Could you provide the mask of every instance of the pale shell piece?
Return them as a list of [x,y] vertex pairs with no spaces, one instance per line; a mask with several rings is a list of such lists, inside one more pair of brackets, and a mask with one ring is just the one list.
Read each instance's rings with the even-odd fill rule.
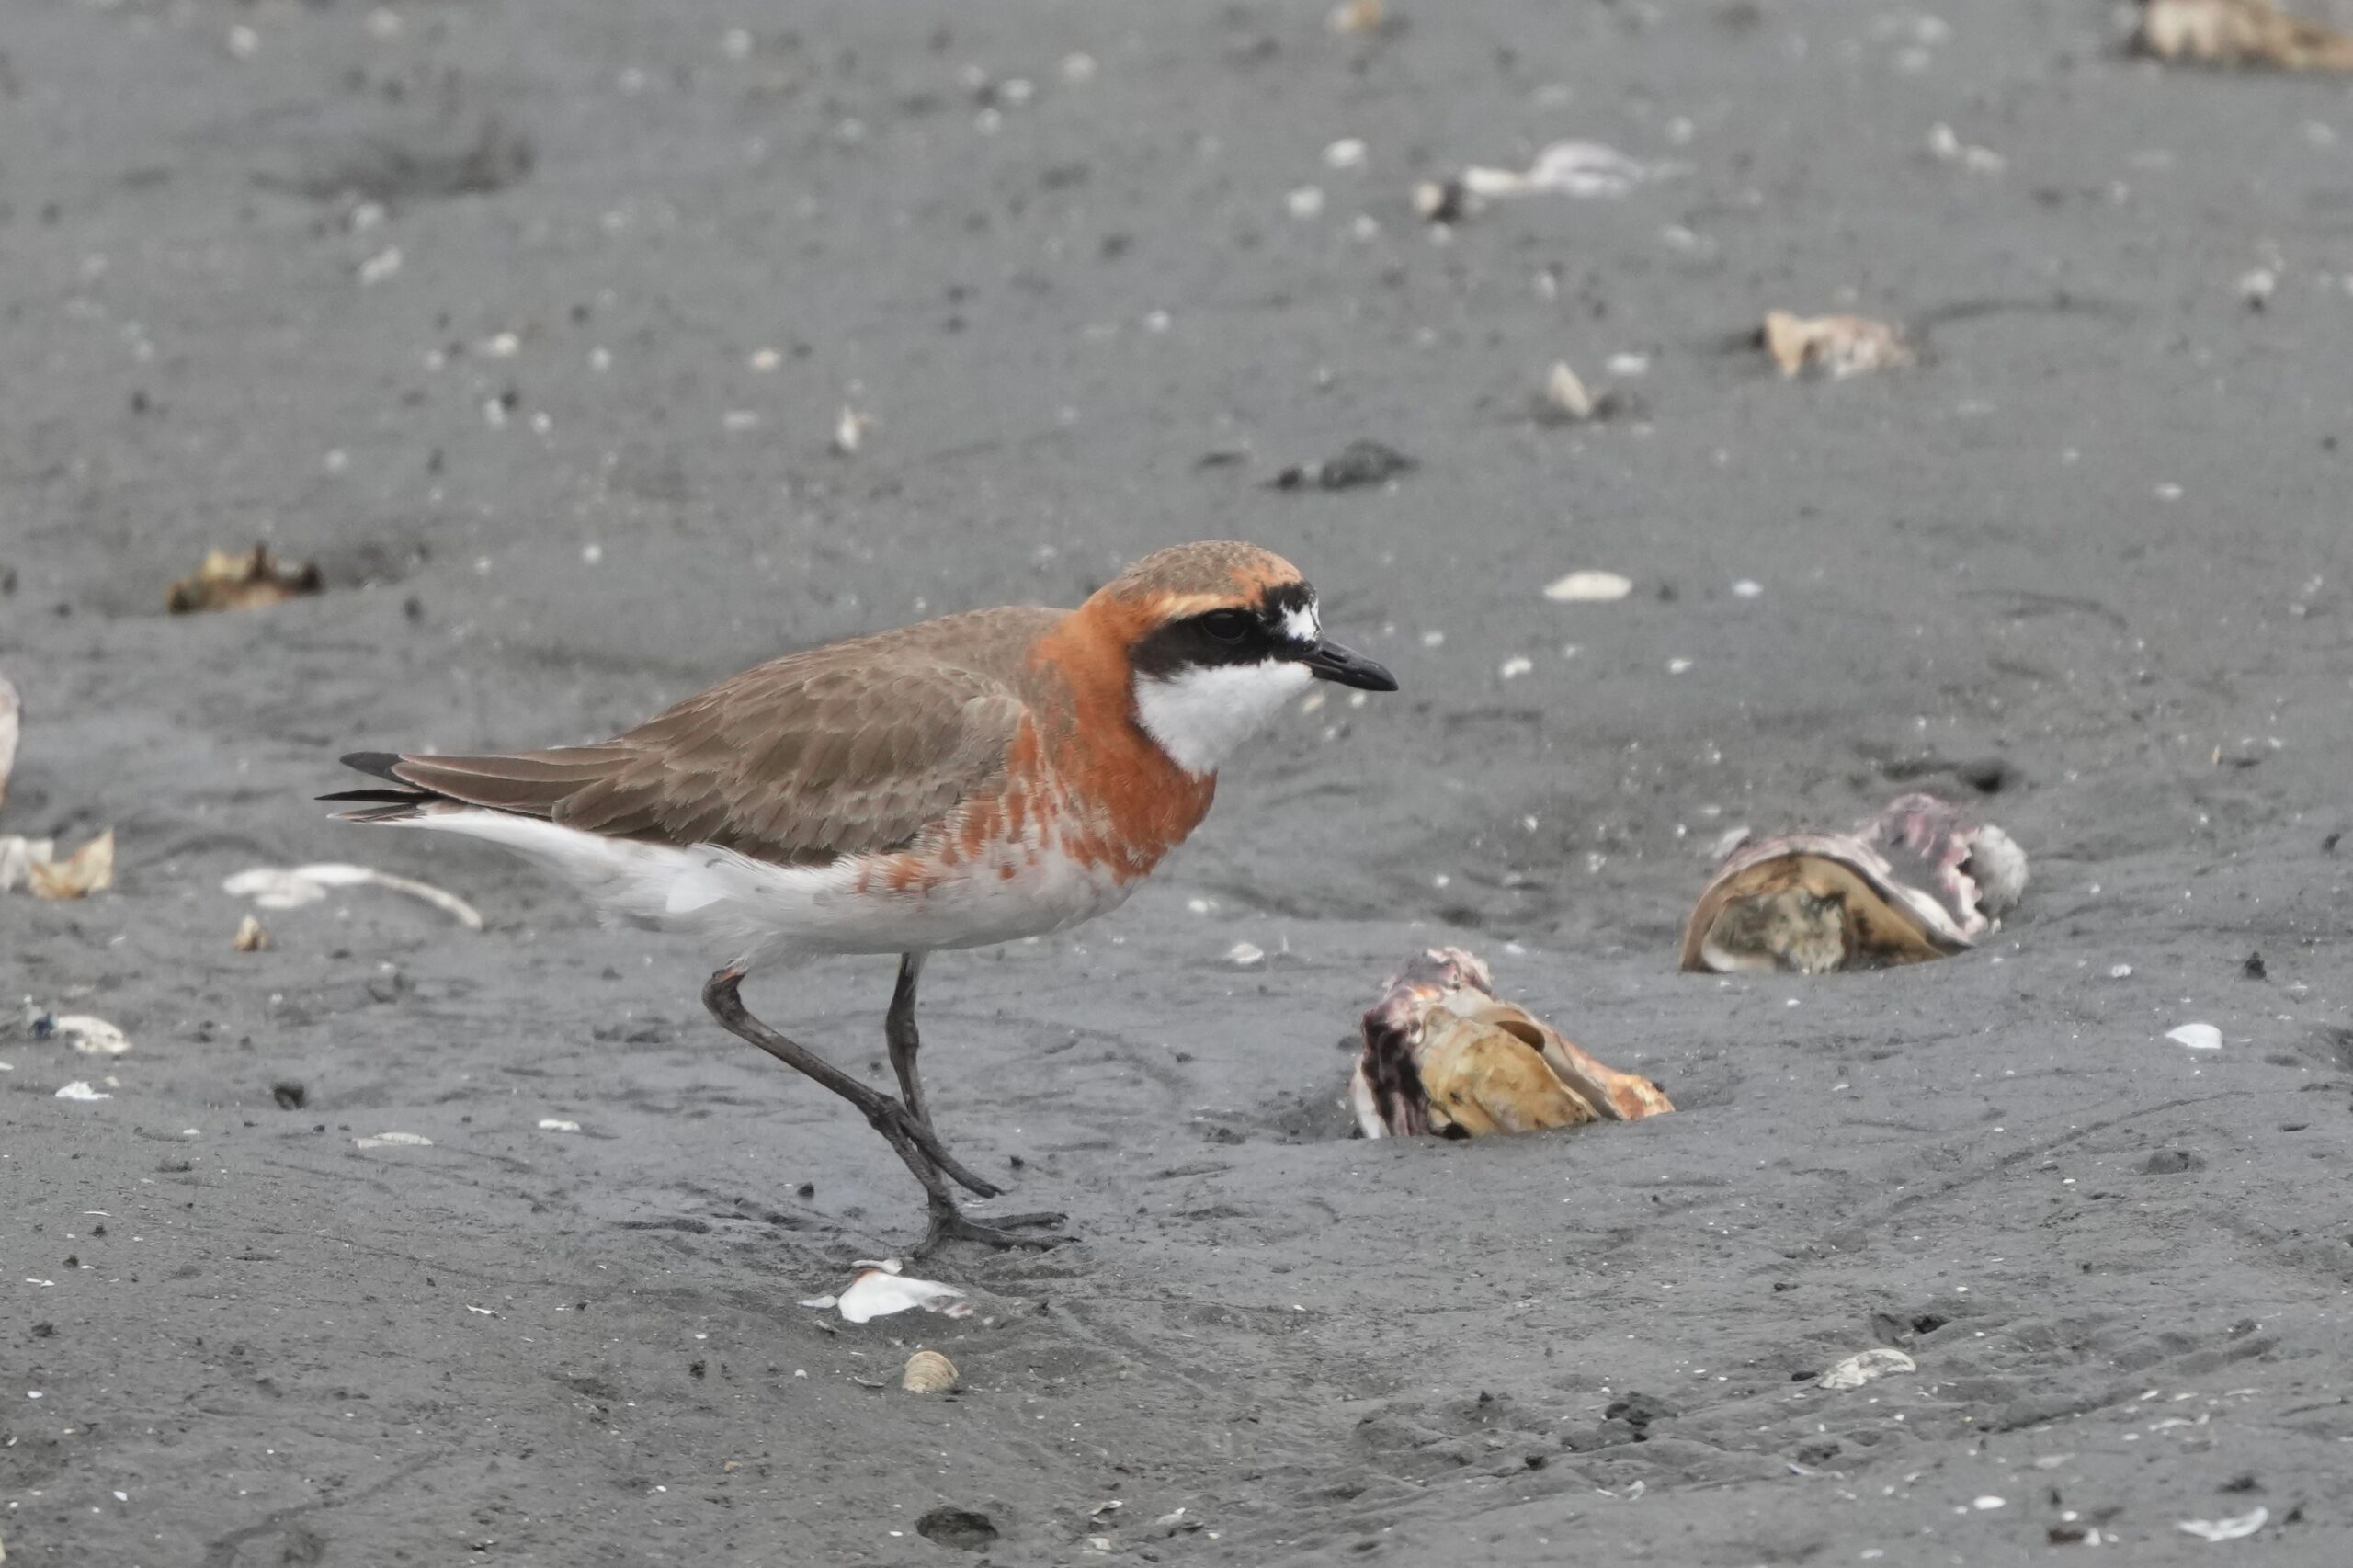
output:
[[1570,420],[1582,421],[1593,418],[1599,404],[1567,361],[1555,361],[1546,378],[1544,395],[1547,404]]
[[233,937],[233,948],[235,952],[244,953],[265,950],[271,947],[272,939],[269,931],[256,915],[249,913],[243,916]]
[[1579,570],[1568,574],[1549,584],[1543,590],[1544,597],[1556,602],[1607,602],[1624,598],[1631,594],[1633,585],[1631,580],[1616,573],[1597,570]]
[[267,545],[256,545],[248,552],[209,551],[196,574],[171,584],[165,605],[171,614],[260,608],[322,592],[324,585],[319,568],[311,562],[280,566]]
[[47,862],[54,858],[54,839],[32,839],[18,835],[0,836],[0,892],[9,891],[28,878],[31,865],[37,862]]
[[404,1131],[386,1131],[378,1134],[356,1137],[354,1141],[356,1146],[362,1149],[382,1147],[430,1147],[433,1142],[429,1137]]
[[845,1320],[856,1324],[917,1307],[950,1317],[967,1317],[974,1311],[964,1291],[949,1285],[903,1276],[898,1259],[857,1260],[857,1273],[848,1287],[838,1294],[804,1299],[799,1303],[805,1307],[837,1309]]
[[4,675],[0,675],[0,805],[5,805],[10,778],[17,752],[21,722],[21,700],[16,688]]
[[2217,1520],[2190,1519],[2177,1522],[2177,1529],[2211,1542],[2240,1539],[2255,1534],[2264,1527],[2269,1517],[2267,1506],[2257,1506],[2246,1514]]
[[2162,60],[2229,66],[2260,66],[2289,70],[2353,71],[2353,37],[2322,24],[2285,14],[2267,0],[2144,0],[2135,44],[2144,52]]
[[2217,1027],[2204,1023],[2190,1023],[2169,1030],[2165,1038],[2192,1050],[2202,1051],[2213,1051],[2222,1049],[2223,1042],[2221,1032]]
[[1759,337],[1785,378],[1792,378],[1809,369],[1823,369],[1834,380],[1909,365],[1914,358],[1895,327],[1884,323],[1851,314],[1802,318],[1784,310],[1768,312]]
[[958,1369],[943,1353],[923,1348],[914,1353],[904,1364],[901,1385],[905,1392],[922,1394],[948,1392],[955,1389],[961,1380]]
[[292,909],[324,899],[331,887],[372,884],[411,895],[445,911],[471,929],[481,930],[483,918],[470,903],[442,889],[422,881],[349,863],[313,863],[290,868],[254,868],[230,876],[221,885],[232,896],[249,897],[263,909]]
[[113,1096],[107,1093],[95,1090],[87,1081],[74,1081],[67,1084],[55,1092],[54,1097],[62,1099],[89,1102],[109,1099]]
[[1868,1350],[1842,1359],[1824,1371],[1817,1382],[1824,1390],[1842,1391],[1856,1389],[1891,1373],[1916,1371],[1916,1363],[1909,1356],[1899,1350],[1882,1347]]
[[27,872],[28,889],[38,897],[49,901],[72,900],[112,887],[116,837],[109,828],[62,860],[45,858],[29,861]]
[[1563,141],[1544,147],[1526,173],[1478,166],[1464,169],[1460,183],[1470,195],[1484,199],[1512,198],[1539,194],[1557,194],[1574,198],[1622,197],[1658,172],[1607,145],[1587,141]]
[[56,1034],[67,1040],[78,1052],[90,1055],[111,1056],[122,1054],[131,1049],[131,1043],[119,1028],[104,1019],[86,1015],[68,1015],[55,1017],[51,1024]]

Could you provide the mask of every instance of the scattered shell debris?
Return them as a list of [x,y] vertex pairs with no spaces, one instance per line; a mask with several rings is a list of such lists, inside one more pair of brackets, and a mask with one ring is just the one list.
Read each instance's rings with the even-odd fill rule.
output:
[[865,432],[872,422],[870,415],[845,404],[841,409],[831,437],[831,448],[836,454],[846,456],[854,455],[861,449]]
[[1628,398],[1607,386],[1596,393],[1565,360],[1554,361],[1547,373],[1541,392],[1536,401],[1536,416],[1540,422],[1553,425],[1580,424],[1611,419],[1627,411]]
[[2269,1519],[2267,1506],[2258,1506],[2245,1514],[2216,1520],[2197,1519],[2182,1520],[2177,1523],[2177,1528],[2211,1543],[2248,1537],[2259,1531]]
[[1949,125],[1939,122],[1931,127],[1928,145],[1930,153],[1938,161],[1953,164],[1970,172],[1984,174],[1999,174],[2006,168],[2006,161],[2001,155],[1984,147],[1964,143]]
[[1542,592],[1545,598],[1558,602],[1608,602],[1624,598],[1631,594],[1633,585],[1629,578],[1612,572],[1586,569],[1571,572],[1546,585]]
[[919,1349],[909,1358],[903,1369],[901,1386],[905,1392],[921,1394],[942,1393],[953,1391],[959,1383],[960,1374],[953,1363],[942,1353],[928,1349]]
[[67,1084],[55,1092],[54,1097],[67,1100],[89,1102],[110,1099],[111,1094],[95,1090],[87,1081],[77,1080]]
[[1536,1016],[1495,997],[1490,971],[1483,960],[1461,949],[1430,949],[1409,959],[1387,982],[1384,996],[1360,1020],[1361,1045],[1347,1096],[1360,1131],[1368,1138],[1432,1134],[1464,1137],[1541,1131],[1606,1119],[1631,1120],[1670,1112],[1673,1104],[1651,1079],[1609,1069]]
[[354,1139],[355,1146],[364,1149],[385,1147],[430,1147],[434,1142],[429,1137],[404,1131],[389,1131],[378,1134],[358,1136]]
[[249,897],[263,909],[292,909],[325,899],[331,888],[373,884],[413,896],[446,912],[470,929],[482,930],[484,922],[479,912],[460,897],[426,882],[354,864],[327,862],[284,868],[254,868],[233,874],[222,883],[224,892],[235,897]]
[[2182,1025],[2167,1032],[2166,1039],[2196,1051],[2214,1051],[2222,1049],[2223,1042],[2220,1029],[2214,1025],[2199,1022]]
[[272,946],[272,937],[266,926],[254,915],[247,913],[241,919],[233,937],[233,951],[246,953],[267,950]]
[[1267,956],[1263,949],[1245,940],[1236,942],[1228,951],[1225,956],[1228,961],[1239,967],[1247,967],[1262,963]]
[[537,1124],[538,1130],[565,1132],[577,1132],[581,1131],[581,1123],[575,1120],[552,1118],[544,1118],[538,1120]]
[[1818,1386],[1825,1390],[1845,1391],[1856,1389],[1892,1373],[1917,1371],[1916,1362],[1904,1351],[1880,1346],[1841,1359],[1825,1370],[1818,1381]]
[[2266,0],[2144,0],[2133,43],[2142,51],[2163,61],[2232,67],[2262,67],[2291,71],[2353,72],[2353,36],[2324,24],[2289,15]]
[[1824,372],[1833,380],[1912,365],[1914,356],[1897,328],[1886,323],[1857,315],[1844,314],[1807,318],[1777,309],[1768,312],[1757,339],[1788,379],[1813,369]]
[[1914,792],[1896,798],[1883,812],[1847,833],[1793,832],[1754,842],[1738,841],[1704,891],[1685,930],[1679,964],[1687,972],[1815,972],[1922,962],[1970,949],[2018,904],[2029,880],[2026,855],[2000,828],[1976,822],[1938,797]]
[[1318,463],[1294,465],[1280,472],[1271,483],[1273,488],[1283,490],[1311,488],[1336,491],[1382,483],[1416,468],[1416,460],[1378,441],[1361,439],[1351,442],[1334,457]]
[[18,748],[21,722],[21,700],[17,690],[4,674],[0,674],[0,806],[5,806],[8,787]]
[[51,901],[73,900],[112,887],[116,836],[109,828],[63,859],[56,858],[54,840],[0,836],[0,892],[11,889],[21,880],[37,898]]
[[856,1324],[917,1307],[953,1318],[969,1316],[974,1310],[962,1289],[903,1275],[901,1260],[894,1259],[858,1260],[853,1266],[858,1271],[849,1285],[837,1295],[824,1295],[801,1300],[799,1304],[812,1308],[835,1308],[846,1321]]
[[262,608],[322,592],[324,581],[316,563],[278,564],[268,546],[258,544],[243,553],[210,550],[196,573],[171,585],[165,597],[166,611],[176,614]]

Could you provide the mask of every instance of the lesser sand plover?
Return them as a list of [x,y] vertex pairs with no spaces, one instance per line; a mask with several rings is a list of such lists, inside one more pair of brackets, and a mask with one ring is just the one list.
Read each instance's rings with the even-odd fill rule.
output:
[[[926,1250],[956,1238],[1000,1245],[1052,1244],[1026,1228],[1060,1223],[1058,1213],[979,1220],[959,1211],[949,1181],[990,1198],[1001,1190],[949,1156],[935,1131],[917,1074],[916,987],[926,954],[1055,932],[1115,908],[1206,815],[1222,763],[1276,711],[1317,679],[1380,692],[1397,687],[1388,670],[1323,636],[1314,592],[1290,562],[1248,543],[1201,542],[1167,549],[1131,567],[1073,611],[1015,607],[974,611],[790,654],[735,676],[608,742],[501,756],[350,755],[344,761],[390,785],[325,797],[361,803],[347,819],[455,831],[521,852],[580,888],[612,917],[690,933],[721,962],[701,994],[721,1024],[850,1101],[890,1142],[928,1194]],[[756,968],[813,954],[901,954],[884,1033],[901,1096],[870,1088],[749,1014],[738,993]]]

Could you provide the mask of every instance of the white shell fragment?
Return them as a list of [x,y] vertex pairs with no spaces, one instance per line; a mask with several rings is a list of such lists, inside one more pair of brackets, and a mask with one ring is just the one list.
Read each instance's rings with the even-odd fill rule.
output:
[[93,1089],[92,1085],[86,1081],[73,1081],[56,1091],[54,1097],[62,1099],[79,1101],[97,1101],[112,1098],[111,1095]]
[[360,1148],[394,1147],[426,1147],[432,1145],[432,1140],[423,1135],[402,1131],[385,1131],[379,1134],[357,1137],[354,1141],[356,1146]]
[[1608,602],[1626,597],[1633,589],[1631,580],[1616,573],[1596,570],[1581,570],[1569,573],[1548,585],[1543,590],[1544,597],[1556,602]]
[[248,912],[242,918],[233,935],[233,949],[235,952],[244,953],[267,950],[272,944],[271,935],[257,916]]
[[449,914],[470,929],[480,930],[483,926],[483,916],[472,906],[456,895],[425,882],[358,865],[328,862],[285,868],[253,868],[231,876],[222,882],[223,891],[235,897],[249,897],[263,909],[293,909],[324,899],[331,888],[368,884],[378,885],[415,897]]
[[51,1025],[56,1034],[67,1040],[78,1052],[90,1055],[111,1056],[122,1054],[131,1049],[131,1043],[119,1028],[104,1019],[86,1015],[68,1015],[55,1017]]
[[1841,1360],[1824,1372],[1817,1384],[1824,1390],[1842,1391],[1856,1389],[1891,1373],[1916,1371],[1916,1362],[1902,1351],[1882,1347],[1865,1351]]
[[2223,1042],[2221,1032],[2217,1027],[2203,1023],[2189,1023],[2169,1030],[2165,1038],[2192,1050],[2202,1051],[2221,1050]]
[[1227,960],[1237,966],[1245,967],[1256,964],[1264,960],[1266,957],[1264,949],[1247,941],[1238,941],[1229,950],[1226,955]]
[[577,1120],[551,1118],[543,1118],[537,1122],[538,1129],[543,1131],[568,1132],[577,1132],[581,1131],[581,1125]]
[[1594,417],[1599,407],[1597,401],[1568,363],[1563,360],[1554,362],[1547,376],[1544,391],[1545,403],[1561,416],[1572,421],[1586,421]]
[[858,1271],[847,1288],[838,1294],[806,1298],[798,1304],[814,1309],[835,1308],[846,1321],[856,1324],[917,1307],[955,1318],[969,1316],[974,1311],[964,1291],[949,1285],[903,1276],[898,1259],[858,1260],[855,1266]]
[[1557,194],[1574,198],[1623,197],[1657,172],[1606,144],[1586,141],[1564,141],[1546,146],[1525,173],[1474,165],[1464,170],[1460,183],[1470,195],[1483,199],[1501,199],[1540,194]]
[[2268,1507],[2257,1506],[2246,1514],[2217,1520],[2193,1519],[2178,1521],[2177,1528],[2211,1542],[2217,1542],[2251,1536],[2262,1528],[2268,1519]]

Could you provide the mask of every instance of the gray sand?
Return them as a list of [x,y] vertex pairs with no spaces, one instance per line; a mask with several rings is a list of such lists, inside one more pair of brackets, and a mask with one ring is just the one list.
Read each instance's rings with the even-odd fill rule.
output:
[[[395,7],[18,0],[0,52],[0,663],[25,693],[25,755],[0,832],[122,835],[119,888],[79,905],[0,896],[0,992],[115,1020],[136,1048],[112,1062],[1,1039],[0,1540],[30,1565],[952,1563],[980,1557],[916,1530],[938,1507],[985,1514],[992,1563],[1186,1562],[2039,1563],[2055,1528],[2112,1534],[2132,1562],[2337,1562],[2353,1516],[2346,876],[2324,844],[2347,824],[2353,101],[2343,83],[2165,72],[2123,56],[2095,3],[1945,8],[1949,29],[1881,4],[1407,4],[1392,36],[1335,39],[1320,6],[408,4]],[[1333,631],[1397,668],[1404,693],[1288,721],[1229,773],[1210,823],[1123,911],[1062,938],[938,960],[926,979],[929,1073],[945,1136],[1087,1238],[1048,1257],[950,1255],[921,1270],[972,1290],[979,1314],[847,1324],[796,1303],[919,1234],[918,1194],[866,1126],[701,1016],[698,953],[598,926],[577,899],[490,849],[327,821],[343,749],[515,746],[593,738],[781,649],[981,603],[1071,601],[1148,548],[1223,535],[1280,549],[1319,582]],[[1671,973],[1673,940],[1722,829],[1861,815],[1905,781],[1969,795],[2037,857],[2024,915],[1977,955],[1882,975],[1719,981]],[[1503,987],[1680,1104],[1657,1122],[1481,1144],[1347,1141],[1340,1043],[1395,960],[1438,939],[1485,953]],[[1571,136],[1678,167],[1622,199],[1497,203],[1438,244],[1413,214],[1412,183]],[[1918,369],[1835,384],[1782,383],[1740,339],[1778,306],[1927,322]],[[487,913],[483,933],[371,889],[269,916],[275,949],[233,955],[233,870],[356,858],[453,887]],[[870,959],[763,979],[752,1005],[871,1076],[891,965]],[[167,619],[162,589],[213,545],[321,560],[331,594],[267,611]],[[1283,493],[1265,482],[1367,437],[1420,461],[1384,488]],[[1555,358],[1640,401],[1607,425],[1548,428],[1529,403]],[[968,1382],[950,1402],[879,1391],[916,1342],[947,1349]],[[1919,1370],[1838,1394],[1805,1376],[1882,1343]],[[1617,605],[1548,604],[1540,585],[1578,566],[1635,580]],[[1929,155],[1938,122],[2006,161],[1991,174]],[[2176,1528],[2261,1507],[2257,1538],[2211,1546]],[[1982,800],[1938,766],[1992,756],[2009,778]],[[845,404],[872,418],[856,457],[827,449]],[[2213,1053],[2163,1038],[2188,1020],[2221,1028]]]

